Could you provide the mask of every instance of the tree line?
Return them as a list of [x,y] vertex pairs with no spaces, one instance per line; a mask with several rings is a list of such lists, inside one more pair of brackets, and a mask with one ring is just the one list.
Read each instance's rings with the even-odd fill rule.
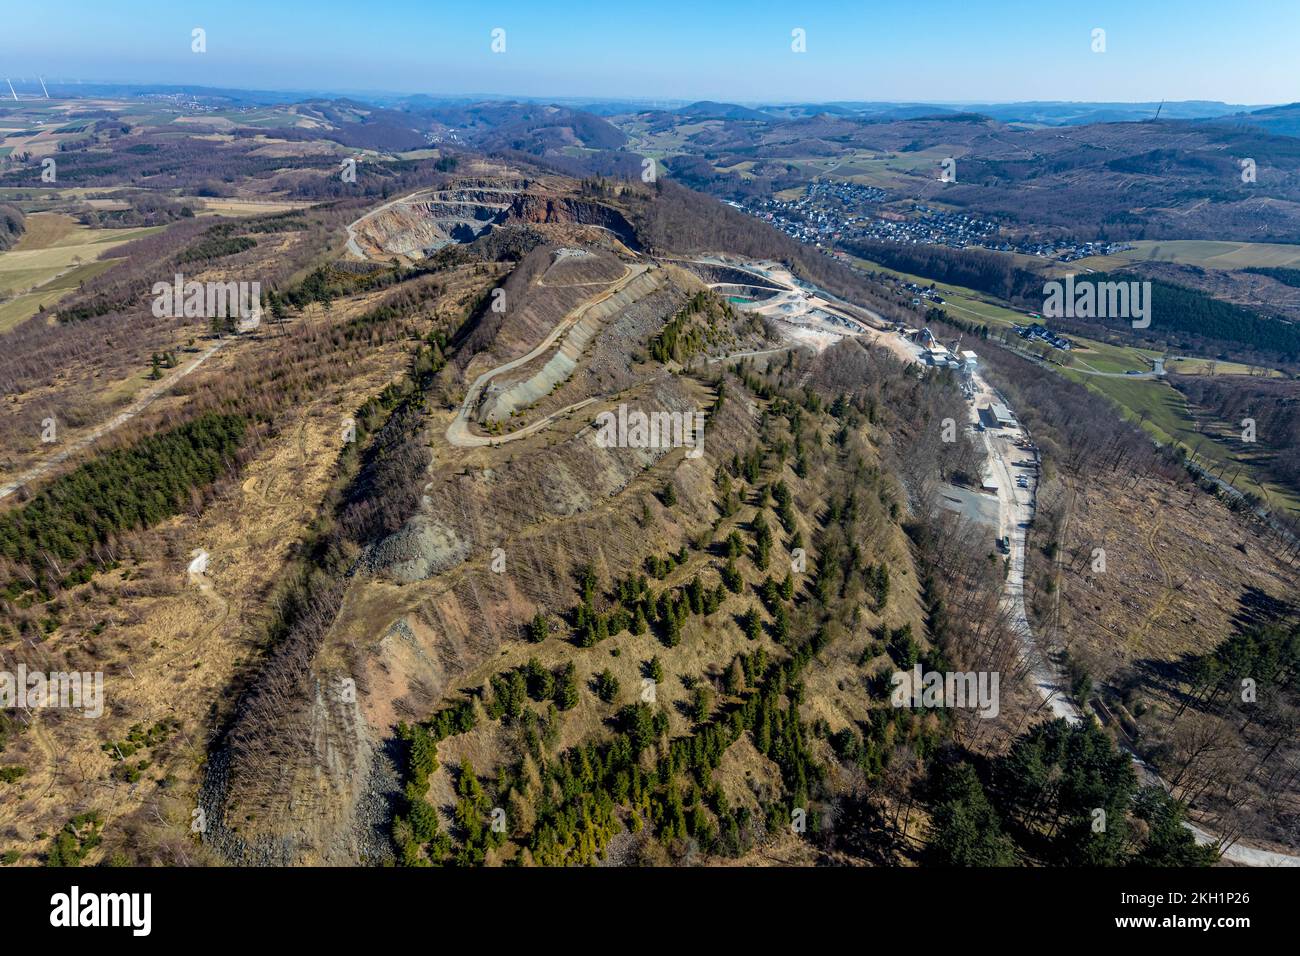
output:
[[243,415],[208,413],[175,428],[111,451],[54,479],[26,503],[0,516],[0,553],[3,557],[3,595],[12,599],[29,590],[42,597],[88,579],[95,569],[90,560],[94,549],[126,531],[150,527],[179,512],[189,503],[191,494],[211,484],[235,464],[236,453],[250,421]]
[[1090,720],[1074,726],[1059,719],[1034,726],[1017,737],[1008,752],[980,765],[968,756],[952,755],[935,763],[925,787],[931,807],[931,832],[924,857],[929,864],[945,866],[1012,866],[1030,864],[1079,867],[1116,866],[1167,867],[1205,867],[1218,861],[1215,847],[1199,845],[1183,824],[1187,808],[1158,786],[1139,788],[1131,759]]
[[0,252],[12,247],[19,239],[25,230],[25,219],[21,211],[16,207],[6,204],[0,204]]
[[1041,307],[1043,277],[1016,266],[1012,258],[997,253],[974,249],[957,249],[932,245],[906,245],[870,240],[853,240],[840,243],[844,249],[854,255],[890,269],[924,277],[929,280],[968,288],[1022,305],[1037,302]]

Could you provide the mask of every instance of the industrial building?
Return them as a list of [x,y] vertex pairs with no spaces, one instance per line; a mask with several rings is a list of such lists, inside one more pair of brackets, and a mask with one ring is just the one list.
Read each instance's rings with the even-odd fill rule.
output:
[[1012,428],[1017,427],[1017,423],[1006,406],[998,403],[994,403],[979,409],[980,422],[987,428]]

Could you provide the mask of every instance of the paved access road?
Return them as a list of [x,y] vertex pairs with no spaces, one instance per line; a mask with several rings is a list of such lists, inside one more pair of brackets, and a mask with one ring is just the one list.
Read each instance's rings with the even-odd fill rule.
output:
[[[999,534],[1010,538],[1009,564],[1004,597],[1011,610],[1012,622],[1030,666],[1030,679],[1054,717],[1076,724],[1082,719],[1079,709],[1069,696],[1067,680],[1061,670],[1044,655],[1036,641],[1026,613],[1024,597],[1024,574],[1028,526],[1034,514],[1039,473],[1037,468],[1016,467],[1015,462],[1030,459],[1037,461],[1037,454],[1016,445],[1015,440],[1026,436],[1020,428],[986,430],[978,433],[986,450],[989,482],[996,484],[999,503]],[[1270,851],[1234,843],[1222,850],[1223,858],[1231,862],[1251,866],[1300,866],[1300,856]],[[995,402],[1007,404],[977,372],[973,377],[974,396],[971,402],[971,422],[978,421],[977,408]],[[1155,771],[1135,754],[1130,751],[1141,784],[1168,787]],[[1185,823],[1199,844],[1217,844],[1220,839],[1200,827]],[[1017,475],[1027,475],[1027,488],[1018,488],[1014,480]]]

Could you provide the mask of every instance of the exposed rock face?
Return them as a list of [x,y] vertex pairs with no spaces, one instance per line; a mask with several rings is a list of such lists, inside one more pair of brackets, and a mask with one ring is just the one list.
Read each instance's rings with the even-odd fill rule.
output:
[[367,557],[367,563],[374,570],[380,569],[396,580],[406,582],[422,580],[459,563],[468,556],[469,545],[460,538],[455,529],[437,518],[433,500],[426,495],[421,511],[401,530],[378,543]]
[[[351,579],[336,616],[308,662],[295,654],[290,674],[270,686],[289,685],[275,700],[283,708],[272,726],[267,719],[237,733],[237,745],[215,755],[202,802],[211,824],[205,841],[231,860],[248,865],[343,865],[384,858],[395,776],[386,742],[396,721],[423,719],[475,669],[498,654],[503,642],[522,639],[522,626],[537,608],[560,609],[571,603],[574,568],[587,561],[613,572],[639,566],[650,549],[665,549],[638,524],[643,501],[660,512],[645,475],[672,450],[598,447],[593,429],[583,429],[556,443],[516,454],[493,469],[436,475],[418,515],[368,555],[369,568]],[[672,513],[658,513],[656,526],[699,528],[712,521],[713,477],[718,464],[757,439],[754,421],[739,403],[729,404],[703,457],[678,472],[679,500]],[[688,378],[671,376],[655,379],[636,400],[648,410],[695,411],[707,395]],[[499,546],[507,557],[506,574],[491,571],[490,552]],[[345,681],[354,681],[355,699],[348,699]]]
[[590,307],[557,344],[553,352],[525,370],[525,376],[513,381],[494,382],[484,393],[480,406],[480,421],[507,421],[513,411],[530,405],[547,395],[572,375],[583,353],[608,321],[638,301],[661,288],[661,279],[657,271],[643,273],[612,296]]
[[25,228],[25,220],[22,212],[14,206],[8,205],[0,205],[0,251],[4,251],[17,243]]
[[357,243],[363,252],[375,258],[382,258],[396,254],[416,258],[424,257],[453,242],[468,243],[491,229],[494,224],[503,221],[509,210],[509,202],[514,193],[508,190],[475,189],[442,191],[424,194],[409,201],[400,201],[379,210],[356,225],[355,232]]
[[373,826],[386,826],[386,821],[370,820],[370,826],[358,826],[358,808],[363,806],[372,818],[377,813],[373,802],[362,801],[372,780],[374,758],[383,741],[363,718],[353,693],[346,688],[346,671],[332,670],[314,679],[303,709],[290,715],[287,725],[274,741],[264,735],[258,757],[223,749],[212,756],[199,802],[205,816],[203,841],[233,863],[254,866],[347,865],[378,853]]
[[425,191],[382,207],[354,224],[353,236],[356,253],[376,260],[399,255],[418,260],[451,243],[469,243],[504,224],[583,226],[609,233],[629,248],[638,249],[635,232],[622,214],[612,208],[594,202],[534,192],[522,192],[514,185],[463,185],[455,188]]
[[607,206],[587,201],[532,194],[519,194],[511,204],[510,215],[512,219],[532,223],[559,223],[595,226],[613,232],[629,248],[639,248],[634,231],[622,214]]
[[[475,357],[464,370],[466,380],[526,356],[554,333],[547,349],[503,373],[479,404],[480,417],[507,422],[519,408],[533,418],[591,400],[592,404],[516,443],[468,450],[443,441],[446,420],[431,416],[425,437],[434,459],[416,512],[400,529],[368,547],[322,605],[276,647],[222,747],[214,753],[202,802],[212,823],[206,841],[234,862],[339,864],[381,860],[392,854],[386,839],[398,780],[390,744],[397,722],[422,720],[514,640],[537,609],[556,613],[571,606],[575,568],[591,562],[611,579],[712,524],[717,465],[757,443],[757,422],[738,401],[723,404],[699,459],[685,462],[681,448],[600,446],[590,423],[597,409],[626,400],[643,411],[693,414],[713,405],[709,385],[645,360],[644,345],[701,285],[684,271],[611,251],[613,239],[589,244],[567,240],[535,249],[517,266],[507,309],[457,349]],[[613,234],[626,245],[635,239],[622,215],[597,203],[474,186],[385,207],[353,227],[367,248],[417,252],[509,221]],[[672,470],[679,502],[669,510],[654,495]],[[491,567],[498,547],[505,558],[504,574]]]

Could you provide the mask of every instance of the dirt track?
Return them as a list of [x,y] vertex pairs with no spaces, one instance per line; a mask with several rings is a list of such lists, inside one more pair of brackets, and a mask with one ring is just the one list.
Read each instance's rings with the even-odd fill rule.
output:
[[75,453],[91,446],[99,439],[132,419],[182,379],[192,373],[225,345],[228,340],[221,339],[189,365],[151,387],[131,403],[127,410],[119,414],[108,422],[79,437],[74,441],[29,470],[10,483],[0,486],[0,499],[7,497],[26,485],[48,473]]
[[524,365],[548,351],[555,342],[581,319],[591,307],[615,294],[648,269],[647,265],[630,265],[624,275],[599,294],[585,301],[562,318],[542,342],[524,355],[480,374],[471,385],[461,406],[446,433],[447,442],[456,447],[481,447],[519,439],[535,432],[551,421],[595,400],[590,398],[564,408],[515,432],[500,436],[480,436],[469,432],[469,417],[488,383],[495,377]]

